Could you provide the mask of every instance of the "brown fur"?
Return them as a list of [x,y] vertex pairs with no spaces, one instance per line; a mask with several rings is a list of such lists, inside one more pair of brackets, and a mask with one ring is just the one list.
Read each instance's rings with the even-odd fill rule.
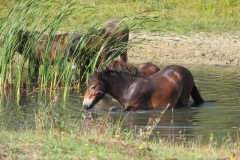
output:
[[[50,49],[49,54],[49,60],[52,64],[56,59],[58,54],[65,49],[68,43],[68,34],[58,34],[54,36]],[[40,59],[38,60],[43,60],[45,51],[47,47],[48,35],[44,35],[40,40],[37,45],[36,52],[36,58]]]
[[[27,43],[30,43],[28,47],[32,47],[32,48],[35,53],[35,58],[41,60],[43,60],[44,56],[44,54],[46,51],[49,39],[49,35],[46,34],[41,37],[38,39],[40,33],[38,32],[24,31],[20,31],[23,32],[21,38],[19,47],[17,51],[21,54],[23,53],[24,47],[26,47]],[[48,53],[49,61],[51,62],[55,61],[56,58],[59,53],[65,49],[68,44],[68,39],[69,41],[68,34],[58,34],[56,35],[55,35],[52,41],[52,43]],[[31,54],[30,56],[32,56]]]
[[122,71],[133,73],[141,75],[149,76],[153,74],[154,74],[160,70],[159,67],[158,67],[154,64],[150,62],[138,64],[139,65],[135,66],[133,64],[119,60],[115,60],[111,62],[107,67],[107,69],[113,70],[117,70]]
[[132,111],[140,109],[146,109],[163,108],[170,104],[170,107],[181,106],[188,106],[188,102],[191,94],[194,98],[195,102],[199,104],[204,102],[199,93],[194,83],[193,77],[190,71],[184,67],[175,65],[171,65],[156,73],[148,77],[146,76],[142,76],[120,71],[111,71],[111,70],[96,72],[90,76],[89,85],[85,94],[84,99],[83,106],[87,109],[91,108],[103,97],[105,93],[109,94],[121,103],[124,108]]
[[135,66],[129,63],[123,61],[115,60],[111,62],[107,67],[107,69],[111,70],[126,71],[124,72],[134,73],[138,74],[137,69]]
[[[78,36],[73,39],[71,44],[69,48],[70,48],[70,56],[76,55],[78,56],[77,63],[82,63],[81,59],[84,55],[90,51],[92,51],[96,52],[101,51],[100,55],[98,60],[97,67],[102,63],[106,61],[110,57],[113,59],[120,55],[121,60],[125,62],[126,60],[127,62],[127,45],[129,38],[129,30],[128,26],[124,20],[117,18],[113,18],[104,23],[103,29],[86,34],[83,34]],[[88,64],[88,61],[84,62]],[[82,43],[85,45],[80,45]],[[86,59],[85,56],[84,59]]]
[[160,71],[159,67],[154,64],[150,62],[146,62],[148,63],[143,63],[139,64],[136,66],[138,73],[139,74],[149,76],[154,74],[158,72],[159,71]]
[[[16,51],[20,53],[21,54],[23,54],[24,50],[26,50],[26,55],[25,55],[29,60],[29,62],[33,62],[35,63],[34,74],[38,75],[39,66],[40,64],[43,60],[45,58],[45,53],[49,54],[47,56],[46,54],[47,59],[51,64],[55,61],[58,56],[59,53],[67,50],[65,50],[68,44],[69,39],[69,35],[67,34],[55,34],[53,38],[51,44],[49,48],[49,51],[45,51],[47,50],[48,43],[50,42],[50,38],[48,34],[40,35],[40,32],[28,31],[26,31],[20,30],[18,34],[18,39],[19,45]],[[30,71],[30,64],[29,66],[29,73]]]

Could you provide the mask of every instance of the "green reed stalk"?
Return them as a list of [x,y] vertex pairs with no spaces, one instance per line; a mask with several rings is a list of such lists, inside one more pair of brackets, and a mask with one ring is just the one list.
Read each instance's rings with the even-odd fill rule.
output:
[[[58,73],[61,73],[58,66],[54,67],[51,66],[48,55],[54,36],[59,28],[59,24],[72,12],[74,3],[76,2],[68,3],[62,6],[57,6],[52,7],[50,2],[49,4],[39,1],[35,1],[31,0],[26,2],[16,3],[15,5],[9,13],[2,22],[3,22],[0,27],[1,35],[1,41],[3,50],[1,50],[3,53],[0,58],[1,62],[1,75],[4,83],[6,82],[7,76],[8,65],[10,61],[14,61],[15,52],[19,46],[20,40],[18,36],[23,36],[18,34],[21,29],[25,30],[29,30],[35,32],[37,28],[41,30],[39,33],[30,35],[30,38],[25,45],[23,52],[21,54],[23,58],[22,63],[18,63],[19,66],[21,66],[16,75],[17,79],[15,85],[18,91],[21,83],[22,77],[23,68],[28,59],[29,71],[29,77],[33,79],[35,65],[36,61],[35,54],[35,46],[39,41],[44,34],[48,33],[48,39],[46,43],[46,49],[44,53],[44,58],[41,63],[40,70],[39,85],[41,88],[41,90],[45,90],[49,81],[55,80]],[[51,15],[47,14],[49,10],[57,14]],[[62,58],[58,65],[63,64],[62,62],[67,60]],[[18,66],[15,66],[16,69],[19,69]],[[55,12],[52,10],[56,10]],[[65,55],[66,58],[66,52]],[[52,70],[55,69],[55,71]]]
[[[41,92],[46,92],[50,86],[50,97],[53,92],[51,91],[63,86],[64,88],[64,98],[65,100],[71,79],[71,75],[76,71],[71,70],[71,64],[76,61],[80,61],[79,65],[80,79],[87,81],[89,72],[94,72],[98,64],[100,55],[105,46],[110,47],[110,51],[114,51],[114,54],[110,56],[106,61],[101,63],[99,68],[104,69],[108,63],[109,63],[116,57],[117,51],[125,49],[121,45],[112,47],[108,46],[108,42],[112,39],[110,37],[103,42],[101,40],[95,44],[88,48],[86,48],[86,44],[100,34],[100,32],[103,27],[103,22],[93,21],[93,16],[89,16],[89,18],[85,18],[85,21],[90,23],[82,26],[77,30],[87,30],[86,28],[91,28],[86,32],[90,32],[93,34],[86,34],[83,39],[80,40],[77,48],[81,51],[83,48],[84,52],[80,57],[79,52],[72,57],[72,62],[70,63],[67,62],[68,56],[68,49],[60,51],[56,59],[52,64],[49,60],[49,52],[51,48],[54,37],[61,29],[66,20],[71,17],[75,9],[79,9],[84,13],[90,13],[94,15],[94,7],[88,5],[84,5],[76,7],[78,1],[68,2],[61,2],[60,5],[50,1],[48,3],[42,0],[38,1],[31,0],[25,1],[17,2],[2,21],[3,22],[0,26],[1,35],[0,39],[3,45],[1,50],[3,53],[0,58],[1,62],[0,69],[1,67],[1,74],[5,83],[9,66],[9,62],[16,60],[16,52],[21,44],[23,33],[27,30],[31,31],[30,37],[27,41],[21,54],[20,52],[21,61],[17,63],[13,63],[13,70],[16,70],[16,74],[13,81],[19,97],[20,86],[27,77],[23,77],[25,70],[32,82],[37,75],[37,80],[38,86]],[[38,76],[35,69],[37,64],[36,53],[36,45],[40,42],[42,37],[47,34],[49,38],[44,42],[46,45],[44,52],[43,60],[40,61]],[[69,43],[74,34],[70,33],[69,32]],[[80,82],[83,86],[84,81]],[[48,14],[50,10],[52,14]],[[79,21],[80,25],[83,21]],[[21,29],[23,32],[20,33]]]
[[67,94],[69,85],[71,78],[72,74],[73,76],[73,71],[71,67],[72,66],[68,66],[66,69],[66,74],[64,75],[66,75],[64,83],[64,95],[63,96],[65,102],[67,98]]

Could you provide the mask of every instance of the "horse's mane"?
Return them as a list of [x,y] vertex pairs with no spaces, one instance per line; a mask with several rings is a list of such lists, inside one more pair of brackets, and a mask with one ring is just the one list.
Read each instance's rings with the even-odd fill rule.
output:
[[112,70],[123,71],[131,73],[133,73],[137,74],[138,72],[137,73],[137,68],[133,65],[129,63],[118,60],[115,60],[111,62],[107,67],[107,69]]
[[129,72],[127,72],[119,70],[111,70],[107,69],[105,70],[95,71],[95,75],[96,74],[103,78],[108,77],[110,75],[118,75],[116,76],[123,78],[123,79],[127,78],[125,79],[130,79],[130,77],[135,78],[139,77],[148,78],[145,76]]
[[92,74],[90,74],[89,79],[89,83],[96,81],[99,81],[100,84],[111,84],[115,89],[117,88],[121,88],[124,86],[128,86],[126,85],[133,83],[131,82],[135,82],[139,80],[145,80],[149,77],[136,74],[123,71],[115,70],[98,70],[100,71],[96,71]]

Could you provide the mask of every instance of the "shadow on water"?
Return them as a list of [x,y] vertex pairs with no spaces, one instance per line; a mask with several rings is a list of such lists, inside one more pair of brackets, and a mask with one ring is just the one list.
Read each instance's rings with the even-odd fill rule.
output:
[[[185,138],[200,137],[207,140],[209,139],[210,135],[214,135],[214,138],[221,140],[226,139],[229,135],[233,138],[237,138],[236,134],[240,127],[240,121],[239,117],[240,109],[240,82],[240,76],[239,68],[235,67],[203,66],[185,66],[191,71],[194,76],[195,82],[204,100],[208,101],[217,100],[213,102],[205,102],[198,107],[191,107],[168,109],[163,116],[153,131],[153,136],[159,136],[169,138],[173,137],[180,138]],[[31,124],[34,128],[34,109],[38,109],[42,107],[46,107],[46,100],[39,98],[41,97],[37,93],[29,95],[23,91],[21,94],[19,105],[14,102],[14,97],[6,97],[4,101],[1,103],[0,112],[1,116],[0,121],[0,125],[8,129],[18,130],[19,129],[24,128],[26,123]],[[60,90],[56,97],[56,101],[52,109],[57,118],[70,121],[79,119],[85,111],[84,110],[82,104],[83,99],[78,92],[72,91],[69,92],[68,100],[65,103],[61,97],[62,94]],[[110,116],[117,121],[119,118],[123,119],[123,127],[135,130],[135,131],[144,130],[150,119],[154,119],[160,116],[162,110],[149,110],[145,111],[138,111],[131,113],[122,112],[118,111],[110,113]],[[107,95],[104,99],[100,101],[94,109],[89,110],[92,114],[93,119],[99,117],[109,114],[109,108],[114,107],[120,107],[120,104]],[[189,103],[192,103],[191,98]]]

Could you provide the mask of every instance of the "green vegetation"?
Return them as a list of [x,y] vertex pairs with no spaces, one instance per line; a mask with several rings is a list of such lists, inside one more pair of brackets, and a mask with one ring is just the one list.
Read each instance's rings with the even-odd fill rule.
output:
[[[28,66],[34,66],[31,56],[34,52],[30,42],[28,42],[22,55],[16,54],[16,50],[19,46],[19,38],[17,35],[21,29],[26,29],[35,31],[39,31],[35,43],[37,43],[42,35],[48,33],[50,38],[48,39],[46,53],[50,48],[50,44],[54,36],[57,32],[70,33],[78,32],[83,33],[94,31],[99,29],[105,21],[113,17],[123,18],[129,26],[131,32],[173,32],[186,34],[192,32],[235,32],[239,31],[240,18],[240,0],[121,0],[117,1],[111,0],[79,0],[73,1],[57,0],[39,1],[31,0],[27,1],[23,0],[9,0],[0,2],[0,67],[1,81],[5,84],[9,81],[15,88],[11,89],[16,95],[18,102],[22,83],[30,85],[26,72],[31,75],[34,70],[28,70]],[[97,119],[91,120],[90,126],[86,125],[85,119],[81,117],[75,121],[66,121],[54,115],[54,102],[59,88],[64,87],[64,99],[67,99],[67,93],[71,84],[70,80],[75,71],[71,69],[71,65],[76,58],[75,56],[69,64],[63,50],[55,63],[51,65],[46,55],[39,69],[39,77],[37,87],[33,84],[28,92],[35,92],[35,90],[40,90],[38,97],[43,97],[40,108],[34,110],[34,125],[29,127],[26,121],[24,129],[16,131],[9,130],[6,122],[0,125],[0,159],[112,159],[233,159],[239,158],[239,138],[235,141],[228,140],[224,143],[220,144],[214,140],[214,135],[209,136],[209,143],[203,143],[197,140],[190,141],[166,142],[160,137],[155,137],[151,140],[141,137],[139,131],[129,131],[121,127],[121,122],[117,123],[111,121],[107,115],[101,119]],[[92,57],[90,65],[88,67],[90,71],[94,71],[99,53]],[[6,105],[0,104],[0,114],[2,114],[2,107]],[[46,97],[52,100],[47,102]],[[9,74],[13,76],[8,80]],[[130,40],[130,46],[134,45]],[[11,61],[13,65],[12,69],[10,65]]]
[[[74,4],[72,14],[65,18],[63,22],[61,22],[61,28],[68,31],[71,30],[76,31],[74,30],[80,31],[89,30],[100,22],[103,22],[110,18],[115,17],[130,19],[134,21],[137,26],[131,28],[132,30],[140,32],[144,30],[147,31],[171,31],[179,33],[200,32],[222,32],[237,31],[239,30],[240,2],[239,0],[166,0],[122,0],[118,1],[110,0],[97,0],[99,1],[91,0],[79,0]],[[52,1],[42,1],[40,6],[48,6],[49,11],[37,12],[38,18],[39,19],[44,16],[49,19],[59,12],[52,12],[57,10],[60,5],[61,7],[73,1]],[[11,1],[1,2],[0,7],[1,8],[0,12],[1,17],[5,16],[17,1],[9,0]],[[41,21],[39,21],[40,26]]]
[[[239,19],[240,13],[238,12],[240,5],[240,1],[238,0],[186,0],[181,1],[177,0],[151,0],[143,1],[139,0],[129,1],[114,1],[110,0],[98,1],[62,1],[31,1],[33,0],[25,1],[12,0],[0,2],[1,37],[1,44],[3,44],[1,51],[1,65],[1,72],[4,83],[6,81],[8,62],[12,61],[19,41],[16,36],[17,32],[22,29],[36,31],[40,32],[36,39],[36,43],[43,34],[48,33],[50,38],[48,40],[50,45],[54,35],[58,32],[65,33],[72,33],[77,32],[82,33],[86,33],[100,29],[105,21],[111,18],[116,17],[123,18],[129,26],[131,32],[173,32],[180,33],[201,32],[235,32],[239,30]],[[71,67],[67,67],[66,60],[66,55],[62,54],[56,63],[49,68],[49,61],[45,60],[39,74],[41,75],[40,88],[44,88],[50,84],[54,89],[60,83],[66,88],[69,84],[69,79],[72,73]],[[17,69],[19,75],[15,84],[18,88],[20,84],[22,70],[26,64],[27,59],[30,59],[28,55],[24,55],[23,63],[16,65],[21,67]],[[92,57],[88,67],[90,71],[93,71],[100,53],[99,51],[95,56]],[[56,80],[57,73],[63,73],[60,80]],[[29,54],[31,48],[27,48],[25,53]],[[30,66],[34,66],[34,62],[30,60]],[[130,42],[129,48],[135,44]],[[82,77],[87,77],[86,71]],[[30,77],[34,71],[30,71]],[[50,49],[48,45],[46,52]],[[79,57],[74,57],[73,60],[77,59]],[[48,73],[49,69],[53,72]],[[48,58],[46,55],[44,59]],[[64,62],[65,66],[62,65]]]
[[[184,135],[178,135],[181,139],[168,138],[168,142],[159,136],[149,141],[147,134],[150,132],[137,130],[130,131],[121,127],[122,122],[113,122],[110,117],[107,115],[103,117],[92,119],[88,117],[76,119],[76,121],[63,123],[60,128],[44,129],[44,127],[40,127],[36,130],[27,129],[23,129],[15,132],[6,130],[3,128],[1,129],[0,146],[0,158],[21,159],[101,159],[172,159],[185,160],[204,159],[208,160],[213,159],[225,159],[234,160],[239,158],[239,142],[234,142],[230,139],[226,140],[222,145],[215,141],[214,135],[210,135],[209,142],[204,143],[200,140],[188,141],[184,138]],[[42,121],[37,118],[38,115],[35,115],[37,127],[41,125]],[[146,127],[149,128],[154,127],[154,125]]]

